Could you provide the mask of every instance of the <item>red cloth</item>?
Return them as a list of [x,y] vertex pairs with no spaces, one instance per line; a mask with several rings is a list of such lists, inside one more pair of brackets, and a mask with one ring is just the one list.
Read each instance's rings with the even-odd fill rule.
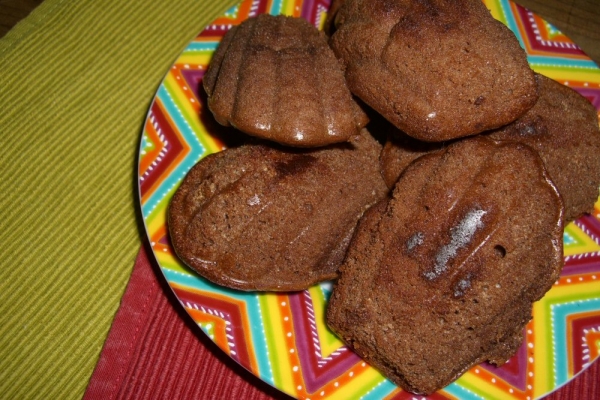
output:
[[[86,400],[97,399],[107,400],[116,399],[241,399],[247,400],[291,399],[257,378],[228,357],[202,333],[183,309],[160,274],[157,266],[149,260],[146,247],[142,246],[137,258],[132,274],[99,359],[84,396]],[[545,400],[591,400],[600,399],[600,362],[594,362],[592,366],[562,388],[548,396]]]

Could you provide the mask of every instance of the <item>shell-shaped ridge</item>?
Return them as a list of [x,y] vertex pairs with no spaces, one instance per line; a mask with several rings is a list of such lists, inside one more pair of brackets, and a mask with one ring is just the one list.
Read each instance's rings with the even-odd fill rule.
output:
[[218,49],[207,73],[209,78],[205,83],[209,107],[218,122],[224,125],[231,125],[247,134],[274,141],[286,145],[300,147],[315,147],[347,141],[367,123],[367,117],[354,100],[346,85],[342,68],[329,46],[325,35],[302,18],[262,14],[240,24]]

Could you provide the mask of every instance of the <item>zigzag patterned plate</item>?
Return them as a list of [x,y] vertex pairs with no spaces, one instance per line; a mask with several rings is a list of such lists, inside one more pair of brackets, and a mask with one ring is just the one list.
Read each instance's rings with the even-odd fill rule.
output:
[[[320,27],[324,21],[329,0],[244,0],[207,27],[184,50],[164,79],[151,106],[143,131],[139,157],[139,189],[142,213],[155,256],[169,284],[188,313],[205,333],[227,354],[264,381],[297,398],[361,399],[408,399],[414,397],[400,390],[350,351],[326,328],[323,314],[331,285],[325,284],[294,294],[262,294],[238,292],[217,287],[200,278],[180,263],[170,247],[165,220],[168,202],[187,171],[201,158],[225,147],[219,136],[224,129],[215,124],[205,106],[205,99],[200,89],[202,76],[220,39],[231,26],[259,13],[285,14],[303,17]],[[566,383],[598,357],[600,350],[600,201],[593,215],[584,217],[566,227],[564,235],[566,265],[562,276],[551,290],[534,308],[534,320],[526,327],[526,341],[516,355],[502,368],[481,365],[473,368],[457,381],[428,399],[530,399],[539,398]],[[512,29],[527,52],[533,69],[578,90],[600,110],[600,70],[576,45],[549,24],[525,9],[506,0],[483,0],[494,16]]]

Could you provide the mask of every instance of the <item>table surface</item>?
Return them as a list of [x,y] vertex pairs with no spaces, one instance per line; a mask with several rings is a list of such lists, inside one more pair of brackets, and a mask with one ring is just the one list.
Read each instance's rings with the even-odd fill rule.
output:
[[[600,9],[596,0],[516,0],[515,2],[524,6],[554,25],[583,49],[596,63],[600,65]],[[43,0],[0,0],[0,38],[21,19],[27,16]]]

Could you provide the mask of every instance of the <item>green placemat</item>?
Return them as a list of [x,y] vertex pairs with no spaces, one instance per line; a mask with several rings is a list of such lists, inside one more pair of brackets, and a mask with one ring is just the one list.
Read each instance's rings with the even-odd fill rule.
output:
[[143,233],[137,211],[136,157],[142,125],[155,91],[176,56],[205,25],[236,2],[191,0],[151,1],[84,0],[75,2],[47,0],[0,41],[0,398],[36,398],[53,399],[80,398],[91,375],[137,254]]

